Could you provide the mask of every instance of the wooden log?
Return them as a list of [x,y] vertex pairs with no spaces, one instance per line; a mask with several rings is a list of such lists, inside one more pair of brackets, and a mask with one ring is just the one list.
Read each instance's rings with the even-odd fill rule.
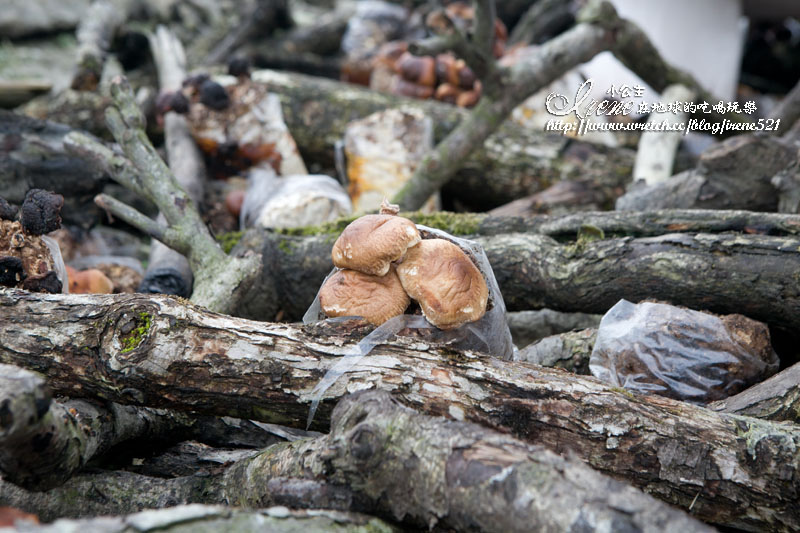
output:
[[79,520],[61,520],[51,525],[24,525],[22,531],[29,533],[52,533],[58,531],[101,531],[105,533],[124,533],[143,530],[180,533],[188,530],[199,531],[234,531],[242,533],[254,533],[266,531],[277,533],[302,531],[308,533],[361,533],[365,531],[376,531],[391,533],[402,531],[394,526],[379,519],[356,513],[348,513],[333,511],[306,511],[290,510],[285,507],[277,507],[254,511],[243,511],[221,506],[195,504],[171,507],[167,509],[143,511],[125,516],[91,518]]
[[576,331],[571,331],[545,337],[514,354],[514,361],[523,361],[551,368],[559,368],[583,375],[591,375],[589,368],[589,360],[596,340],[597,328],[588,328]]
[[[605,184],[604,190],[618,192],[607,200],[612,202],[629,180],[633,162],[633,154],[631,150],[609,148],[542,132],[525,129],[507,121],[467,160],[445,189],[446,194],[458,199],[476,211],[498,206],[520,197],[532,194],[559,180],[579,178]],[[305,159],[333,169],[335,143],[343,138],[347,123],[387,108],[404,106],[418,109],[433,119],[435,142],[442,140],[469,112],[434,100],[417,100],[381,93],[353,85],[304,75],[262,70],[253,73],[253,79],[267,84],[281,99],[285,121]]]
[[601,315],[593,315],[582,313],[563,313],[547,309],[535,311],[521,311],[507,313],[507,319],[514,343],[518,348],[524,348],[536,341],[557,334],[597,326],[601,320]]
[[[327,390],[316,414],[318,429],[328,425],[333,402],[348,391],[374,388],[392,391],[402,402],[425,413],[481,423],[561,452],[572,451],[593,467],[627,481],[671,503],[689,509],[702,520],[741,528],[787,530],[800,527],[800,510],[797,506],[800,432],[795,426],[721,413],[664,398],[637,396],[599,384],[596,380],[524,363],[497,361],[477,354],[447,351],[402,336],[390,344],[379,345]],[[0,362],[32,368],[45,374],[51,387],[58,393],[98,397],[128,403],[175,408],[304,426],[311,393],[320,378],[356,342],[353,336],[321,324],[309,327],[251,322],[211,313],[183,301],[161,296],[127,295],[47,295],[0,289],[0,319],[6,326],[0,342]]]
[[[792,334],[800,325],[800,292],[786,282],[786,273],[800,271],[800,257],[796,252],[800,243],[797,237],[737,234],[676,233],[644,238],[622,237],[593,240],[583,239],[562,243],[548,236],[529,233],[508,233],[474,237],[485,250],[509,311],[517,311],[546,308],[567,312],[604,313],[622,298],[636,302],[649,298],[722,314],[740,313]],[[233,251],[260,250],[263,258],[271,257],[256,286],[236,312],[252,318],[267,319],[282,308],[286,317],[300,317],[313,300],[322,281],[332,268],[330,252],[336,233],[307,237],[290,237],[261,232],[249,232]],[[264,300],[259,294],[277,294],[277,299]],[[548,231],[561,232],[556,223]],[[731,218],[721,226],[734,223]]]
[[[609,479],[573,458],[564,459],[542,447],[521,442],[509,436],[477,425],[422,415],[398,404],[385,391],[367,391],[344,398],[334,411],[331,434],[268,449],[255,456],[238,460],[225,473],[208,475],[202,493],[191,477],[161,481],[165,489],[183,489],[185,498],[221,502],[245,509],[262,508],[290,500],[293,494],[306,496],[297,502],[302,508],[322,504],[347,509],[358,507],[409,526],[447,527],[462,531],[500,532],[539,529],[599,531],[607,522],[644,531],[711,531],[707,526],[625,484]],[[147,482],[157,485],[159,481],[126,475],[133,489]],[[101,483],[117,493],[116,476],[110,476]],[[153,491],[150,486],[136,491],[133,500]],[[32,507],[11,490],[16,505]],[[74,507],[92,506],[90,502],[82,502]]]
[[53,401],[49,389],[42,378],[32,372],[9,365],[0,365],[0,465],[4,479],[29,490],[42,491],[60,485],[91,460],[104,454],[117,444],[134,439],[169,442],[185,438],[198,438],[206,442],[258,446],[265,446],[282,440],[252,423],[240,420],[223,420],[213,417],[193,417],[175,412],[78,400]]
[[617,200],[616,209],[621,210],[643,210],[675,208],[727,209],[747,209],[755,211],[776,211],[778,206],[778,196],[770,179],[797,159],[797,151],[788,144],[775,137],[748,135],[741,135],[729,139],[703,153],[698,168],[683,172],[664,181],[651,185],[637,184]]
[[[226,472],[224,495],[229,502],[238,506],[257,507],[263,505],[255,487],[264,486],[275,473],[293,473],[299,477],[324,477],[353,488],[355,495],[373,512],[416,527],[440,527],[457,531],[511,532],[540,531],[599,531],[609,523],[614,528],[647,531],[706,531],[710,528],[626,485],[602,476],[577,460],[562,458],[540,446],[530,445],[475,424],[462,422],[443,423],[441,418],[421,415],[399,404],[385,391],[362,391],[341,400],[333,412],[331,434],[317,439],[297,442],[278,450],[239,461]],[[625,501],[625,509],[620,509],[617,503]]]
[[764,381],[728,398],[709,404],[708,408],[719,411],[738,414],[771,420],[785,420],[800,424],[800,362],[784,370]]

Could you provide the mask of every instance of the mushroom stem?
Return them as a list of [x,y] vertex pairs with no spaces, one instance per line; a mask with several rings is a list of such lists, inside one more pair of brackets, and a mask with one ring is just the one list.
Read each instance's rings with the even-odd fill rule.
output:
[[386,197],[384,197],[381,204],[380,209],[380,214],[395,215],[399,213],[400,209],[399,205],[390,203]]

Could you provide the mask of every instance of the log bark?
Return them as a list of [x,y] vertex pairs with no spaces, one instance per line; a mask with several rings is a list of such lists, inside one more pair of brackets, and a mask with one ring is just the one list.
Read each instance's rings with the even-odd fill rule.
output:
[[518,348],[523,348],[538,340],[554,335],[580,329],[595,327],[599,324],[602,315],[593,315],[582,313],[563,313],[546,309],[535,311],[524,311],[507,313],[507,319],[514,343]]
[[[800,509],[795,505],[800,489],[799,430],[794,426],[721,413],[664,398],[636,396],[604,386],[592,379],[518,362],[512,363],[429,346],[418,339],[397,339],[390,345],[380,345],[327,390],[317,412],[316,426],[324,429],[330,420],[332,403],[348,391],[375,388],[391,391],[403,402],[423,412],[481,423],[561,452],[572,451],[595,468],[628,481],[669,502],[691,510],[701,520],[748,529],[788,530],[800,527]],[[0,293],[0,318],[6,326],[0,348],[0,362],[24,366],[44,373],[54,391],[145,405],[189,409],[199,412],[278,422],[303,428],[313,387],[355,340],[322,324],[305,328],[284,324],[266,324],[222,316],[167,297],[135,295],[43,295],[3,289]],[[130,323],[139,320],[139,335],[132,340]]]
[[278,533],[302,531],[308,533],[361,533],[365,531],[396,532],[400,530],[382,520],[364,515],[331,511],[304,511],[290,510],[284,507],[276,507],[255,511],[245,511],[216,506],[194,504],[172,507],[168,509],[143,511],[126,516],[106,517],[78,520],[61,520],[51,525],[18,525],[18,531],[25,533],[54,533],[66,531],[101,531],[105,533],[127,533],[131,531],[158,531],[178,533],[188,531],[234,531],[238,533],[254,533],[266,531]]
[[709,404],[708,407],[714,410],[772,420],[785,421],[800,423],[800,362],[784,370],[764,381],[734,396]]
[[238,462],[226,472],[224,493],[229,504],[258,508],[262,503],[253,487],[263,487],[275,473],[293,472],[299,477],[326,478],[353,489],[366,506],[379,514],[418,527],[441,527],[458,531],[513,532],[536,531],[598,531],[611,524],[611,528],[647,531],[709,531],[708,527],[630,487],[601,475],[575,459],[564,459],[540,446],[530,445],[472,423],[458,422],[443,423],[441,418],[421,415],[399,404],[385,391],[364,391],[342,399],[333,413],[331,434],[318,439],[303,441]]
[[[534,193],[559,180],[579,178],[605,184],[604,190],[608,191],[607,203],[611,204],[629,180],[633,162],[633,152],[625,149],[613,149],[542,132],[525,129],[507,121],[464,163],[444,191],[474,210],[485,210]],[[469,112],[437,101],[416,100],[382,93],[349,84],[298,74],[280,73],[272,71],[255,71],[252,78],[267,84],[281,99],[285,120],[305,160],[314,161],[329,168],[334,168],[334,144],[343,138],[347,123],[384,109],[403,106],[418,109],[433,119],[435,142],[442,140]]]
[[[800,244],[799,238],[761,235],[678,233],[642,238],[624,237],[593,240],[583,238],[563,244],[548,236],[528,233],[508,233],[474,238],[485,250],[509,311],[516,311],[547,308],[567,312],[604,313],[623,297],[634,302],[649,298],[722,314],[740,313],[791,333],[800,327],[800,291],[786,281],[786,272],[800,272],[800,256],[795,252]],[[234,253],[249,249],[261,250],[262,256],[270,259],[254,290],[236,311],[243,316],[261,319],[272,317],[278,306],[289,317],[300,317],[313,300],[322,281],[332,268],[330,253],[335,234],[306,237],[291,237],[259,232],[249,232],[234,249]],[[277,300],[262,301],[262,294],[277,294]],[[747,223],[735,217],[720,225]],[[558,223],[547,231],[559,232]]]
[[236,444],[262,447],[282,440],[249,421],[225,420],[207,416],[198,418],[169,411],[101,403],[74,399],[61,402],[53,401],[50,391],[41,377],[32,372],[9,365],[0,365],[0,469],[5,479],[29,490],[42,491],[60,485],[94,458],[101,456],[120,443],[134,439],[147,439],[151,441],[173,442],[183,438],[195,438],[216,444]]
[[[238,460],[222,474],[208,476],[202,493],[189,494],[189,498],[215,500],[247,509],[260,508],[290,499],[292,493],[306,496],[299,504],[304,507],[317,503],[330,503],[347,508],[354,506],[411,526],[445,527],[463,531],[505,532],[538,529],[598,531],[607,523],[643,531],[711,531],[709,527],[625,484],[606,478],[575,459],[564,459],[542,447],[521,442],[506,435],[468,422],[446,422],[441,418],[422,415],[395,402],[387,392],[367,391],[342,399],[334,412],[331,434],[268,449],[255,456]],[[163,487],[196,489],[191,477],[162,481]],[[130,478],[134,487],[148,481],[137,476],[114,476]]]
[[778,195],[770,179],[797,159],[796,149],[775,137],[748,135],[739,135],[711,148],[701,155],[699,166],[652,185],[637,184],[617,200],[616,206],[617,210],[643,210],[675,208],[725,209],[747,209],[755,211],[776,211],[778,207]]
[[116,471],[79,475],[67,481],[64,485],[45,492],[30,492],[0,478],[0,504],[27,510],[37,515],[43,521],[49,521],[64,517],[71,518],[135,513],[144,509],[162,508],[189,503],[212,503],[219,500],[219,496],[210,493],[208,476],[197,475],[170,479],[155,478],[124,471]]

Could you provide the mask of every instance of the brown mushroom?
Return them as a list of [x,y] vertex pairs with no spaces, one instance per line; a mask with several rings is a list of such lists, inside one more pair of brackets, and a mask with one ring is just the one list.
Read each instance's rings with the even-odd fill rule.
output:
[[113,283],[104,273],[97,269],[90,269],[79,271],[71,267],[67,266],[67,271],[69,282],[69,289],[70,293],[79,294],[111,294],[115,291]]
[[436,62],[433,57],[425,56],[415,56],[408,52],[404,52],[397,60],[395,64],[396,71],[406,80],[423,86],[432,87],[436,84]]
[[401,259],[409,248],[420,242],[421,237],[414,223],[406,218],[385,214],[364,215],[347,226],[334,244],[332,251],[333,262],[337,267],[350,269],[376,276],[384,276],[389,270],[391,262]]
[[454,85],[449,83],[443,83],[437,87],[435,94],[435,99],[441,101],[446,102],[451,104],[455,104],[458,97],[463,91]]
[[348,316],[360,316],[373,325],[380,325],[392,317],[403,314],[411,301],[399,281],[394,266],[383,276],[372,276],[357,271],[344,269],[336,273],[327,280],[320,289],[319,297],[321,308],[328,317]]
[[404,79],[402,76],[396,74],[390,79],[389,92],[394,94],[421,99],[427,99],[433,96],[434,92],[434,88],[430,86],[421,85]]
[[403,287],[410,297],[418,302],[426,319],[432,324],[441,329],[452,329],[479,319],[484,315],[488,300],[488,288],[481,272],[468,256],[456,245],[444,239],[427,239],[410,249],[405,259],[397,268],[397,273]]
[[468,91],[464,91],[457,95],[455,102],[457,106],[462,107],[471,107],[476,105],[481,95],[481,86],[477,83],[474,89]]

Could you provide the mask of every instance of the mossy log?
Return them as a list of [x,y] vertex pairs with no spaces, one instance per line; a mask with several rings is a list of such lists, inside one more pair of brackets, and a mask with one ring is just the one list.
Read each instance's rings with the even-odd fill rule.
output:
[[[720,314],[740,313],[790,333],[800,328],[800,291],[791,280],[800,275],[799,237],[724,233],[674,233],[644,238],[624,237],[591,239],[589,232],[573,241],[562,243],[549,236],[531,233],[507,233],[473,237],[484,247],[509,311],[516,311],[547,308],[567,312],[604,313],[622,298],[635,302],[650,298]],[[256,286],[236,308],[237,315],[258,319],[272,319],[281,309],[285,319],[299,319],[312,302],[321,283],[332,268],[330,252],[337,233],[300,237],[253,231],[245,234],[233,251],[260,250],[266,263]],[[661,225],[682,230],[683,223]],[[264,299],[261,294],[277,294],[276,299]]]
[[[609,148],[538,131],[532,131],[507,121],[465,163],[445,188],[446,193],[458,199],[475,210],[485,210],[534,193],[559,180],[579,179],[601,184],[610,207],[629,181],[633,163],[633,151]],[[388,108],[402,107],[418,109],[433,119],[435,142],[440,141],[468,116],[469,111],[433,100],[417,100],[378,92],[361,87],[326,79],[305,75],[263,70],[253,72],[253,79],[264,83],[281,98],[285,121],[306,161],[313,161],[330,168],[334,167],[334,145],[343,138],[345,127],[349,122]]]
[[[799,430],[795,426],[721,413],[664,398],[636,396],[601,384],[593,379],[528,364],[499,361],[482,355],[431,346],[422,339],[400,339],[378,346],[326,391],[317,411],[316,428],[325,429],[329,423],[333,404],[348,391],[376,388],[393,392],[400,401],[425,413],[481,423],[561,452],[573,452],[593,467],[645,489],[649,493],[686,509],[702,520],[749,529],[791,530],[800,527],[800,509],[796,504],[800,488]],[[42,372],[55,392],[76,396],[89,396],[126,403],[187,409],[202,413],[242,417],[304,427],[313,389],[326,371],[351,349],[358,336],[323,324],[305,327],[253,322],[208,312],[184,301],[161,296],[127,295],[46,295],[0,289],[0,320],[5,326],[0,343],[0,361]]]

